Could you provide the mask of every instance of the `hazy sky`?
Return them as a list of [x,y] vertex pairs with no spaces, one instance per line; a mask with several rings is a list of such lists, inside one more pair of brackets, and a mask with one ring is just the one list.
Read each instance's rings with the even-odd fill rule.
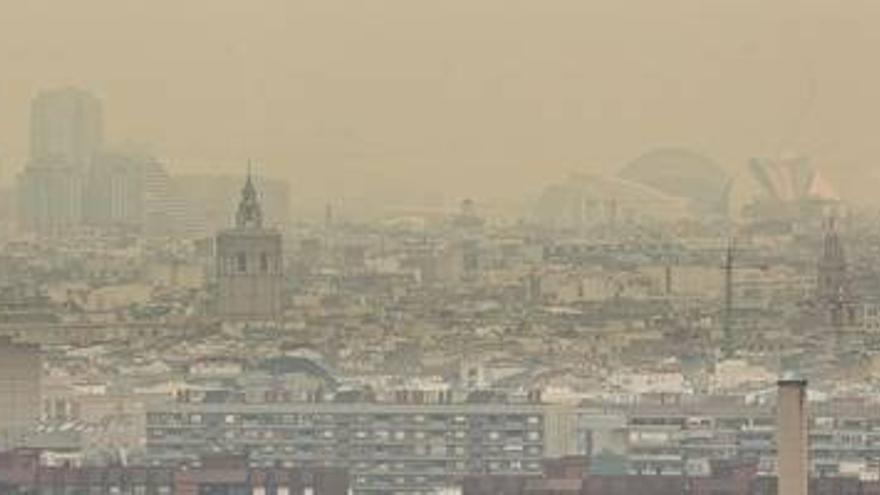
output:
[[104,100],[109,141],[145,143],[183,170],[217,164],[228,171],[251,156],[265,163],[266,172],[288,176],[299,184],[332,184],[350,177],[415,187],[497,195],[531,190],[571,169],[613,169],[655,146],[688,146],[715,158],[731,169],[742,169],[748,156],[807,151],[851,196],[869,197],[866,181],[880,155],[880,1],[865,0],[0,0],[0,144],[7,176],[20,165],[26,150],[29,99],[40,89],[72,84],[92,90]]

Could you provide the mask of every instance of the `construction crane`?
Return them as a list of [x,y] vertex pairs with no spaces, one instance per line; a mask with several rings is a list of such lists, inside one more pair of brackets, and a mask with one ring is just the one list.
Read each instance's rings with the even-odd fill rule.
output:
[[732,325],[734,296],[733,281],[734,262],[736,246],[736,237],[730,236],[728,240],[723,268],[724,272],[724,304],[722,316],[722,323],[723,339],[722,348],[728,351],[732,341]]

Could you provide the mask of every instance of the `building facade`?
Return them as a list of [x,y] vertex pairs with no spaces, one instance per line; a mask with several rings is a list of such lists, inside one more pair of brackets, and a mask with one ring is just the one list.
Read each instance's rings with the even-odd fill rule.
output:
[[[712,462],[719,460],[754,460],[758,462],[759,476],[774,477],[782,468],[777,457],[777,425],[780,408],[775,401],[749,403],[741,397],[709,397],[685,399],[673,396],[664,402],[655,401],[624,405],[580,409],[579,414],[594,413],[617,419],[603,432],[594,431],[598,439],[625,458],[624,472],[634,475],[660,475],[673,477],[707,475]],[[824,402],[804,402],[802,418],[791,417],[789,424],[800,429],[800,421],[804,421],[806,469],[811,479],[842,477],[865,480],[880,479],[880,468],[876,461],[880,456],[880,407],[875,403],[853,400],[837,400]]]
[[31,161],[18,176],[18,217],[19,226],[26,231],[47,236],[63,235],[81,227],[83,222],[83,201],[85,176],[80,169],[59,161]]
[[[236,402],[202,403],[177,402],[154,408],[147,415],[147,450],[149,459],[167,462],[218,450],[237,455],[246,455],[256,462],[291,462],[297,465],[323,465],[347,468],[351,474],[353,492],[359,494],[429,494],[456,486],[465,475],[473,473],[536,474],[541,472],[543,459],[553,454],[565,453],[575,435],[574,422],[559,418],[573,412],[534,403],[510,404],[442,403],[427,404],[343,402],[304,403],[252,403]],[[564,430],[561,425],[569,425],[572,429]]]
[[38,422],[41,414],[41,393],[42,357],[38,346],[14,343],[8,338],[0,337],[0,450],[22,445],[25,437]]
[[819,309],[824,312],[826,321],[834,327],[853,325],[856,319],[856,308],[851,290],[844,247],[833,218],[827,221],[823,238],[823,249],[817,265],[817,281],[816,296]]
[[144,207],[145,187],[145,160],[123,154],[102,153],[95,161],[90,168],[87,181],[84,202],[84,215],[87,222],[91,225],[104,228],[113,227],[129,230],[138,230],[143,223],[145,215]]
[[148,236],[163,236],[178,235],[185,232],[188,220],[184,203],[173,181],[167,172],[163,163],[156,158],[146,155],[127,153],[101,153],[92,164],[87,177],[83,207],[85,222],[90,226],[101,229],[111,229],[141,233]]
[[28,493],[49,494],[189,495],[345,495],[349,494],[349,475],[344,469],[315,467],[256,466],[239,456],[209,456],[189,464],[173,466],[116,465],[106,466],[63,466],[47,465],[37,450],[16,450],[0,454],[0,494]]

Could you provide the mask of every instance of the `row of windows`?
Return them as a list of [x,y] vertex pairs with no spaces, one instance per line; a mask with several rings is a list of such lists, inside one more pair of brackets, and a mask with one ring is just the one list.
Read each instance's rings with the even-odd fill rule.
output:
[[80,486],[74,487],[68,487],[60,486],[45,487],[40,489],[39,493],[42,495],[103,495],[107,493],[114,495],[171,495],[173,492],[171,486],[150,486],[140,485],[131,487],[129,486],[111,486],[107,487],[101,486],[84,487]]
[[[410,440],[437,441],[445,438],[462,440],[467,439],[477,439],[491,441],[516,442],[539,442],[542,438],[541,432],[533,430],[522,432],[491,430],[474,433],[466,430],[446,431],[433,434],[419,430],[414,431],[402,430],[354,430],[348,437],[355,440],[367,440],[372,439],[384,441],[405,441]],[[260,440],[284,439],[305,441],[322,439],[327,440],[347,437],[344,434],[340,435],[337,430],[254,429],[252,430],[226,429],[221,433],[224,438],[231,439],[238,438]],[[196,430],[185,428],[160,428],[152,427],[148,430],[150,438],[156,439],[173,437],[198,440],[203,438],[209,433],[203,430]],[[213,435],[219,432],[209,432]]]
[[[714,420],[707,418],[655,417],[631,417],[628,424],[633,427],[647,426],[672,426],[684,429],[705,429],[740,430],[747,431],[756,428],[775,428],[775,421],[774,417],[736,418],[718,418]],[[818,417],[810,419],[810,425],[812,429],[832,430],[837,429],[863,432],[872,431],[880,431],[880,419]]]
[[430,426],[434,425],[441,426],[452,424],[469,424],[524,426],[537,427],[541,425],[541,417],[537,415],[445,415],[441,414],[427,415],[416,414],[404,415],[387,414],[359,415],[307,413],[298,414],[197,414],[149,413],[147,419],[149,424],[164,425],[239,424],[247,426],[306,425],[348,423],[370,425],[386,424],[391,425],[401,425],[405,424]]
[[239,252],[234,255],[225,257],[221,259],[220,270],[222,274],[251,273],[277,274],[281,272],[280,260],[276,257],[264,252],[257,256],[255,265],[251,265],[247,253],[243,252]]
[[[492,472],[533,472],[541,470],[541,463],[533,461],[525,462],[519,460],[509,461],[492,461],[484,463],[473,463],[469,465],[463,462],[450,463],[440,468],[448,471],[459,472],[473,471],[478,470]],[[355,476],[354,484],[358,486],[395,485],[423,485],[430,482],[443,483],[447,481],[442,472],[438,470],[440,477],[434,478],[423,475],[407,476],[401,475],[375,476]],[[397,471],[413,470],[413,468],[400,465],[379,465],[378,471],[386,471],[390,473]]]

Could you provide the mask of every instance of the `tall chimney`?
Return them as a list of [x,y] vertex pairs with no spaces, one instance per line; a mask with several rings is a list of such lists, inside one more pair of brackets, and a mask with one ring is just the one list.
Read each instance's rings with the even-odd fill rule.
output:
[[798,378],[783,378],[778,383],[777,418],[777,451],[778,495],[808,495],[808,415],[806,399],[807,380]]

